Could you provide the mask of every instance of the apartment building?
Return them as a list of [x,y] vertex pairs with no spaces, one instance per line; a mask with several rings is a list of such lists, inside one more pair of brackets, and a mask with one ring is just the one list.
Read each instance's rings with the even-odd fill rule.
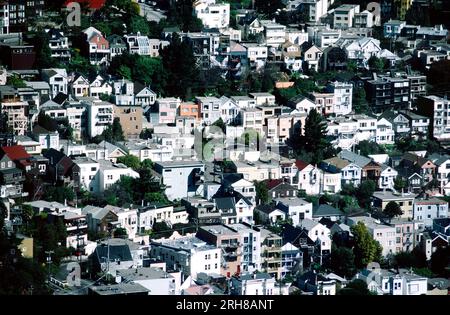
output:
[[355,15],[359,13],[360,11],[360,7],[361,6],[357,5],[344,4],[334,9],[333,16],[334,20],[333,22],[334,28],[339,29],[347,29],[353,27]]
[[85,105],[87,110],[87,117],[88,125],[87,132],[89,137],[94,137],[101,134],[109,125],[112,125],[114,117],[114,104],[96,99],[90,99],[86,98],[86,99],[82,101]]
[[447,140],[450,139],[450,120],[446,118],[450,115],[450,102],[445,98],[440,97],[433,95],[427,96],[419,96],[417,103],[417,107],[418,113],[427,117],[430,119],[430,124],[429,128],[433,131],[433,136],[439,141]]

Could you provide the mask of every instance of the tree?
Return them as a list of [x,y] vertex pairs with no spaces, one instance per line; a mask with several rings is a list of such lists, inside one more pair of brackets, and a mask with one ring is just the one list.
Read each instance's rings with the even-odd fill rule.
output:
[[52,53],[49,45],[49,41],[50,37],[49,37],[48,33],[41,29],[35,33],[33,38],[31,42],[33,43],[34,47],[34,51],[36,51],[35,68],[38,69],[43,69],[53,67],[58,67],[57,62],[51,56]]
[[331,253],[330,264],[330,268],[337,274],[344,277],[349,278],[353,277],[356,272],[355,261],[355,256],[353,252],[350,248],[342,247],[334,247]]
[[134,15],[131,17],[131,21],[129,26],[129,30],[130,32],[135,34],[139,32],[143,35],[147,35],[150,33],[150,29],[147,21],[146,18],[138,15]]
[[7,85],[10,85],[14,87],[15,88],[22,88],[26,87],[26,86],[25,82],[17,75],[16,74],[9,76],[7,79]]
[[357,87],[353,89],[353,110],[358,114],[362,114],[360,113],[367,114],[369,111],[369,107],[367,102],[365,89],[361,87]]
[[379,58],[375,56],[371,56],[373,57],[370,57],[369,61],[368,61],[370,69],[376,72],[382,72],[384,69],[386,65],[386,60],[383,58]]
[[447,247],[440,247],[432,254],[431,259],[431,270],[436,274],[439,276],[444,277],[448,277],[450,274],[448,267],[449,267],[450,259],[450,246],[445,246]]
[[133,170],[137,170],[140,168],[141,164],[139,158],[133,155],[127,154],[127,155],[117,158],[117,162],[125,165],[128,167],[132,168]]
[[403,191],[407,184],[405,180],[400,176],[397,176],[394,180],[394,189],[398,191]]
[[391,220],[393,217],[400,216],[404,213],[403,212],[401,209],[401,208],[398,203],[394,201],[390,201],[386,206],[384,210],[383,209],[383,214],[384,214]]
[[357,144],[356,149],[359,153],[360,154],[364,156],[368,156],[374,154],[381,154],[385,153],[385,150],[379,145],[375,142],[364,140],[362,141],[361,141]]
[[366,282],[360,279],[355,279],[346,285],[346,287],[342,289],[337,292],[337,295],[372,295],[368,287]]
[[376,189],[376,183],[372,180],[366,180],[361,183],[356,192],[356,196],[361,207],[367,209],[370,207],[371,201],[371,197],[375,191]]
[[138,81],[142,83],[146,86],[151,86],[153,90],[157,93],[162,93],[165,89],[167,77],[165,72],[163,68],[163,61],[159,58],[153,58],[145,56],[140,56],[136,61],[136,65],[132,68],[133,80]]
[[117,118],[114,118],[112,126],[113,140],[116,141],[124,141],[125,139],[123,132],[122,127],[120,123],[120,119],[116,117]]
[[278,10],[283,8],[283,4],[282,1],[276,0],[255,0],[255,8],[256,8],[258,12],[271,16]]
[[163,67],[167,74],[167,84],[165,93],[169,96],[181,97],[187,99],[189,98],[193,88],[198,81],[199,76],[199,72],[197,68],[197,64],[191,46],[185,41],[181,41],[179,35],[173,32],[170,45],[166,46],[161,52],[161,56],[163,60]]
[[355,264],[357,268],[362,268],[366,267],[369,263],[374,262],[379,262],[381,259],[382,248],[378,241],[374,240],[370,234],[366,226],[362,222],[358,222],[357,224],[351,227],[351,231],[354,236],[354,246],[353,250],[355,257]]
[[57,121],[52,118],[44,112],[43,111],[39,113],[38,118],[38,125],[47,130],[52,132],[57,130],[58,129],[58,125]]
[[68,201],[73,201],[75,196],[74,190],[66,186],[53,186],[47,185],[44,190],[45,191],[44,195],[46,200],[49,201],[55,201],[63,204]]
[[224,119],[220,118],[219,119],[215,121],[212,125],[213,126],[215,126],[219,128],[225,133],[226,131],[226,125],[223,120]]
[[258,204],[267,204],[269,201],[269,194],[268,189],[267,182],[263,181],[254,181],[255,188],[256,192],[256,199]]
[[114,230],[113,236],[116,238],[122,238],[126,239],[128,236],[127,232],[125,228],[118,228]]

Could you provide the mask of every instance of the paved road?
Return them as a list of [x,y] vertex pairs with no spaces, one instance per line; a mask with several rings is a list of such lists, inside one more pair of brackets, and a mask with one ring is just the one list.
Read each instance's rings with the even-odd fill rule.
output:
[[141,9],[140,11],[140,15],[146,17],[148,21],[152,21],[159,22],[161,19],[166,18],[166,17],[163,12],[159,11],[157,11],[147,4],[143,3],[139,3]]

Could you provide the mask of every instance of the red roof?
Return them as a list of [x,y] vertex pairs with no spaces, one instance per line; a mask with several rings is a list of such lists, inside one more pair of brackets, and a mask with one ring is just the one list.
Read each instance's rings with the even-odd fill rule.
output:
[[298,170],[302,170],[308,166],[309,164],[305,162],[300,160],[296,160],[295,164]]
[[31,158],[31,155],[27,153],[23,146],[17,145],[13,146],[9,146],[1,147],[1,150],[13,161],[27,159]]
[[65,6],[71,2],[77,2],[81,4],[85,3],[89,8],[97,10],[104,6],[106,0],[68,0],[65,2]]
[[268,180],[266,181],[268,189],[270,190],[277,186],[283,182],[283,180],[279,179],[271,179],[273,180]]

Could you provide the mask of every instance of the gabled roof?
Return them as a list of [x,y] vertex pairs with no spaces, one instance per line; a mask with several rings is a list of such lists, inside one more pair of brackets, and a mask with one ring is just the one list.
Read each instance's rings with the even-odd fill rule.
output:
[[299,171],[303,170],[305,168],[310,165],[310,164],[300,160],[296,160],[295,163],[296,166]]
[[16,145],[12,146],[7,146],[1,147],[2,152],[5,154],[13,161],[23,160],[31,158],[31,155],[27,153],[24,147],[19,145]]
[[333,216],[344,216],[345,214],[340,210],[327,204],[323,204],[313,208],[313,217]]
[[347,150],[342,150],[342,151],[338,153],[338,156],[343,159],[347,160],[353,163],[362,168],[369,164],[371,161],[371,159],[366,157],[352,152]]

